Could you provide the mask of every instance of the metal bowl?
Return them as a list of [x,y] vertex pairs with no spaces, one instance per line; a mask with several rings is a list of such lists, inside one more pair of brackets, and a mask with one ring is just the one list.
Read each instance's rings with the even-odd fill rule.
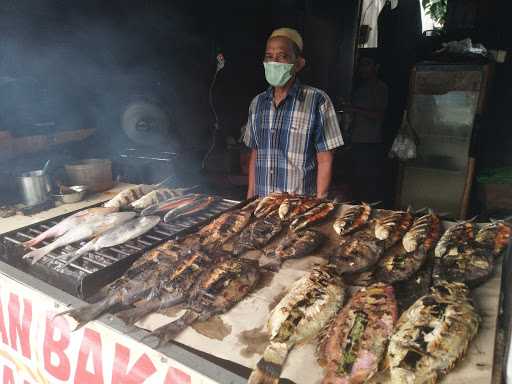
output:
[[61,194],[54,194],[53,196],[59,201],[66,204],[71,203],[75,203],[81,201],[85,195],[87,191],[87,186],[77,185],[78,186],[61,187]]

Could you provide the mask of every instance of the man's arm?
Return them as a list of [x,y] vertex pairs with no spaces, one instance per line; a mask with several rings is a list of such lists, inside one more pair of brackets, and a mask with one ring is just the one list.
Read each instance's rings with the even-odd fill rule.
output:
[[333,152],[329,151],[323,151],[321,152],[317,152],[316,156],[317,158],[317,198],[326,198],[328,193],[332,175]]
[[251,149],[249,160],[248,179],[248,185],[247,198],[249,199],[255,196],[255,182],[256,164],[256,160],[257,150],[255,149]]

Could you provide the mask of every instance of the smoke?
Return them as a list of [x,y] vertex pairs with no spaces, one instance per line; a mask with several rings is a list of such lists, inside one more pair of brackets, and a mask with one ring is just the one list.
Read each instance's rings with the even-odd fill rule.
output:
[[207,103],[207,90],[212,71],[211,59],[212,44],[207,30],[169,1],[46,1],[8,0],[0,5],[0,94],[0,125],[17,136],[45,133],[61,130],[96,127],[104,150],[113,152],[129,144],[120,127],[119,116],[129,102],[143,98],[155,101],[169,112],[173,129],[184,139],[184,145],[202,145],[211,120]]

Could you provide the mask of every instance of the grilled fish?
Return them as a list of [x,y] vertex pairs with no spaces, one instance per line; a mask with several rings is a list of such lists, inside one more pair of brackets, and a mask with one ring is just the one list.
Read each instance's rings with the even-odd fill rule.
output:
[[235,255],[239,255],[248,250],[259,249],[266,245],[278,234],[282,231],[283,226],[277,211],[272,212],[262,219],[255,221],[244,229],[240,234],[235,244],[233,252]]
[[413,215],[407,211],[396,211],[382,218],[377,218],[375,225],[375,237],[382,241],[383,246],[386,250],[402,239],[413,223],[414,219]]
[[289,196],[288,193],[273,193],[259,200],[259,202],[256,207],[254,211],[254,215],[259,218],[266,216],[273,211],[278,209],[282,202]]
[[349,208],[339,217],[335,221],[333,225],[335,232],[339,235],[345,235],[350,233],[354,231],[362,226],[367,223],[370,217],[372,209],[370,205],[366,203],[363,203],[360,205],[353,206]]
[[386,251],[378,263],[374,274],[376,280],[384,283],[391,284],[409,279],[413,275],[421,268],[426,259],[427,255],[423,247],[419,247],[414,251],[409,253],[405,251],[401,243],[397,243],[393,247]]
[[83,255],[93,251],[97,251],[104,248],[122,244],[144,234],[157,225],[160,221],[160,217],[156,216],[145,216],[133,219],[111,229],[100,236],[90,241],[76,251],[60,258],[68,259],[60,268],[61,270]]
[[298,206],[303,200],[301,197],[289,197],[284,199],[282,203],[280,205],[278,210],[279,216],[281,220],[286,220],[290,214],[294,207]]
[[512,225],[505,221],[499,220],[501,221],[494,221],[485,225],[481,227],[476,236],[476,241],[483,247],[488,249],[492,251],[495,257],[497,257],[509,243],[512,233]]
[[349,238],[342,238],[338,246],[334,251],[331,257],[331,263],[336,266],[337,270],[340,274],[347,273],[354,273],[366,271],[377,263],[383,252],[383,250],[374,236],[372,228],[365,230],[359,231]]
[[308,211],[314,208],[323,202],[321,199],[319,199],[311,197],[305,197],[301,199],[300,203],[293,207],[292,208],[286,218],[288,220],[293,220],[298,217],[302,215]]
[[43,232],[36,237],[23,243],[23,246],[27,248],[34,247],[46,239],[55,238],[61,236],[68,231],[75,228],[79,225],[89,223],[95,221],[104,216],[115,211],[115,208],[96,207],[79,211],[79,212],[67,217],[54,226]]
[[42,258],[54,250],[63,246],[83,240],[99,235],[120,224],[132,219],[136,214],[133,212],[115,212],[102,216],[96,216],[96,220],[83,223],[69,230],[50,244],[31,251],[23,256],[23,259],[32,258],[32,264],[36,263]]
[[133,209],[140,210],[144,209],[149,207],[163,202],[172,198],[179,197],[198,187],[199,186],[194,186],[189,188],[177,188],[173,189],[169,188],[160,188],[152,191],[146,194],[137,200],[131,203],[130,205]]
[[225,313],[252,291],[260,277],[257,266],[251,261],[239,259],[229,259],[213,265],[207,272],[202,274],[192,288],[187,305],[188,309],[182,317],[153,331],[151,335],[157,336],[160,340],[159,344],[164,344],[170,341],[192,323],[198,320],[203,321],[208,319],[213,315]]
[[478,243],[473,242],[464,246],[455,246],[451,248],[441,257],[434,257],[433,278],[435,283],[445,280],[451,282],[462,282],[472,287],[476,286],[488,280],[494,270],[494,257],[491,250],[478,246]]
[[411,384],[436,383],[439,377],[450,371],[458,360],[463,356],[470,342],[476,334],[480,323],[480,318],[468,297],[469,291],[464,284],[443,282],[432,288],[431,293],[417,300],[407,311],[403,313],[397,325],[396,330],[390,341],[387,356],[388,363],[390,368],[391,380],[394,384]]
[[441,230],[441,222],[438,216],[431,212],[415,220],[412,226],[402,239],[403,248],[408,252],[413,252],[421,245],[423,245],[425,252],[428,252],[436,243],[439,238]]
[[325,240],[325,236],[319,232],[314,230],[307,229],[296,233],[292,231],[284,237],[278,244],[276,248],[266,251],[265,254],[271,261],[265,264],[263,267],[273,269],[279,267],[283,261],[292,258],[300,258],[310,254],[320,247]]
[[380,361],[384,358],[389,338],[392,334],[397,317],[397,305],[394,295],[394,291],[391,286],[382,284],[375,284],[356,292],[347,305],[343,308],[332,322],[320,343],[318,349],[319,363],[325,367],[325,375],[322,384],[337,384],[364,383],[377,372]]
[[330,202],[323,202],[318,205],[310,210],[297,217],[292,221],[290,225],[290,229],[294,231],[298,231],[322,220],[328,216],[334,209],[335,207],[334,203]]
[[204,210],[211,206],[214,203],[219,200],[219,198],[210,196],[202,196],[196,200],[189,203],[173,209],[166,213],[163,220],[167,223],[171,222],[181,217],[195,214]]
[[[206,268],[212,263],[212,259],[202,252],[195,251],[176,263],[169,262],[165,263],[157,263],[146,260],[142,263],[131,267],[127,273],[136,268],[143,271],[137,274],[132,274],[133,278],[129,280],[123,279],[122,284],[113,284],[106,297],[98,302],[64,312],[58,315],[67,315],[75,319],[78,323],[77,329],[90,321],[94,320],[107,312],[111,312],[115,313],[115,308],[122,306],[126,307],[140,300],[150,301],[160,295],[162,290],[162,285],[171,286],[173,282],[180,281],[184,286],[187,281],[190,287],[202,269]],[[179,303],[183,301],[183,296],[178,293],[175,298],[175,302]]]
[[408,279],[394,283],[395,294],[398,304],[400,314],[407,309],[418,299],[428,293],[432,284],[432,280],[433,258],[431,254],[428,253],[422,267]]
[[104,207],[120,209],[126,207],[131,203],[137,200],[150,192],[156,188],[154,185],[149,185],[141,184],[134,186],[130,187],[123,190],[116,195],[110,200],[104,203]]
[[471,220],[467,221],[462,221],[455,224],[446,230],[440,239],[435,248],[435,256],[439,258],[444,256],[447,251],[451,248],[465,245],[469,242],[474,239],[474,229]]
[[343,304],[345,290],[339,278],[333,269],[328,267],[315,267],[312,272],[295,282],[287,294],[271,312],[268,320],[267,327],[270,334],[270,344],[265,350],[261,359],[248,380],[249,384],[277,384],[289,351],[297,344],[315,337],[336,313]]
[[201,244],[206,247],[211,246],[220,246],[237,234],[241,232],[248,224],[251,218],[252,212],[251,210],[236,210],[234,211],[229,211],[222,214],[210,223],[199,230],[197,234],[201,240]]

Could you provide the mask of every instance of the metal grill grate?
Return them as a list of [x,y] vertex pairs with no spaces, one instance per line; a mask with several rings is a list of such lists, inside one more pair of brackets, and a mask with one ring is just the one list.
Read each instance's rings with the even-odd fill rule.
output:
[[[125,264],[134,260],[143,253],[161,243],[187,231],[192,230],[209,221],[224,211],[235,208],[241,205],[239,201],[220,199],[207,209],[192,216],[186,216],[168,224],[161,222],[149,232],[135,239],[120,245],[103,249],[99,251],[89,252],[63,268],[62,267],[68,258],[63,255],[76,251],[81,244],[72,244],[54,251],[50,253],[33,266],[21,261],[21,257],[26,251],[20,244],[35,237],[61,221],[63,216],[29,226],[9,233],[3,236],[3,259],[13,265],[35,275],[40,278],[45,279],[47,274],[51,276],[51,280],[58,283],[59,277],[68,281],[75,281],[79,289],[81,296],[86,296],[83,292],[83,280],[91,277],[95,280],[94,275],[100,274],[105,276],[102,280],[113,280],[120,271],[125,268]],[[50,243],[51,241],[42,241],[39,247]],[[112,278],[108,278],[106,271],[111,271]]]

